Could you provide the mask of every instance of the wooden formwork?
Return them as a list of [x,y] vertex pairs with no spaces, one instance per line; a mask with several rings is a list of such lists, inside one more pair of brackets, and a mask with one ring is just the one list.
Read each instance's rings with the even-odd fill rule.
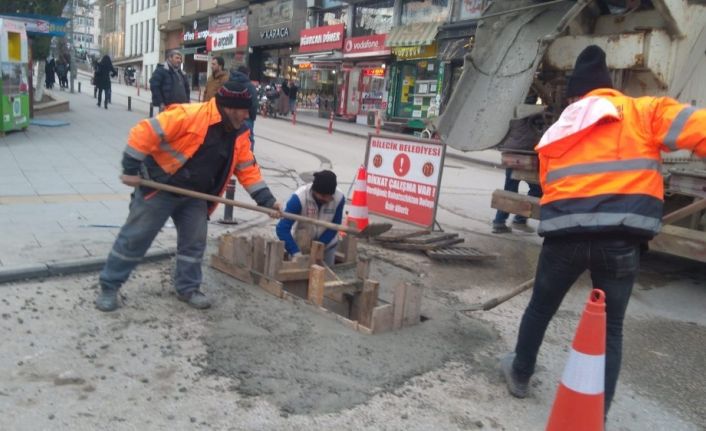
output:
[[379,283],[369,278],[370,260],[357,255],[357,239],[350,235],[345,236],[338,248],[336,268],[355,268],[355,278],[343,280],[323,262],[325,244],[314,241],[310,243],[309,253],[294,260],[285,260],[284,242],[259,236],[250,237],[227,234],[220,237],[218,253],[211,256],[211,266],[216,269],[246,283],[257,285],[276,297],[295,302],[306,302],[316,311],[325,314],[362,333],[375,334],[416,324],[420,322],[421,288],[409,283],[400,283],[394,287],[393,301],[389,303],[379,298]]

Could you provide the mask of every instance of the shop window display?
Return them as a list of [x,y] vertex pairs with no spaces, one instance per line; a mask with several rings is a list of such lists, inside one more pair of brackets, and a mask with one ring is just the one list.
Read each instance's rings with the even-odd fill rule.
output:
[[392,29],[393,23],[394,0],[384,0],[355,6],[355,16],[352,33],[354,37],[365,36],[377,34],[386,34]]
[[398,64],[399,71],[398,88],[397,94],[399,98],[396,105],[395,116],[407,118],[429,118],[438,115],[438,95],[440,91],[438,79],[440,73],[438,60],[429,60],[406,61]]

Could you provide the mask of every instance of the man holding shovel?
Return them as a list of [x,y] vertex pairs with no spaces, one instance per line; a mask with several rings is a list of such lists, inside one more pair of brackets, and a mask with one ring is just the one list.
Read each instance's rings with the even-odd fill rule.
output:
[[213,99],[204,103],[175,105],[154,118],[142,120],[130,131],[122,162],[123,172],[121,179],[126,185],[135,187],[127,220],[121,229],[100,275],[100,291],[95,306],[102,311],[112,311],[118,308],[118,290],[145,254],[154,239],[169,217],[173,219],[177,232],[177,251],[174,284],[178,299],[195,308],[206,309],[212,304],[199,289],[202,278],[201,263],[206,247],[208,217],[218,204],[196,198],[140,186],[143,179],[210,195],[221,196],[228,180],[233,174],[259,206],[274,209],[273,217],[279,215],[281,208],[262,177],[259,167],[250,148],[249,131],[245,123],[253,98],[242,83],[228,81],[220,88]]

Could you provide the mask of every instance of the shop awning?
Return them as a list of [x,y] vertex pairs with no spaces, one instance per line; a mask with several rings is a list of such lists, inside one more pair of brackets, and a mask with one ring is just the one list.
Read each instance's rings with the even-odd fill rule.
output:
[[425,45],[429,45],[434,42],[440,23],[433,22],[431,23],[415,23],[393,28],[390,32],[386,40],[385,45],[389,47],[421,46]]
[[341,51],[326,51],[322,52],[303,54],[295,54],[291,56],[295,65],[298,64],[313,62],[333,62],[342,61],[343,57]]
[[111,63],[115,66],[121,66],[133,64],[142,63],[143,61],[143,55],[138,55],[140,56],[125,57],[118,59],[115,60]]

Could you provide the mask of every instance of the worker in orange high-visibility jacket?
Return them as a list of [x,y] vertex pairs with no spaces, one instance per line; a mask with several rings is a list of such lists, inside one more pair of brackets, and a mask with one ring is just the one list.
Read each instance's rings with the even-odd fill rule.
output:
[[[527,396],[529,379],[534,372],[537,355],[546,329],[567,291],[586,269],[590,270],[593,286],[605,290],[607,321],[605,371],[605,413],[609,409],[615,390],[621,363],[623,318],[638,270],[640,246],[658,233],[661,227],[664,194],[660,151],[689,150],[702,157],[706,156],[706,112],[665,97],[629,97],[613,89],[603,50],[596,46],[588,46],[578,57],[567,87],[567,97],[571,103],[543,136],[536,148],[540,162],[540,180],[542,189],[539,234],[545,238],[538,262],[533,294],[521,320],[515,351],[501,359],[501,368],[511,394],[521,398]],[[581,390],[580,381],[574,390]]]
[[118,307],[117,292],[143,257],[157,234],[169,218],[173,219],[177,232],[177,250],[174,283],[178,298],[193,307],[201,309],[210,307],[210,300],[199,290],[202,278],[201,263],[206,245],[208,216],[215,210],[216,204],[193,198],[138,186],[141,178],[213,195],[221,195],[233,174],[258,205],[281,211],[281,207],[263,179],[258,165],[251,150],[248,128],[245,124],[253,100],[245,85],[229,80],[218,90],[214,98],[206,103],[173,105],[156,117],[140,121],[129,133],[128,143],[123,156],[123,183],[136,188],[130,204],[130,213],[117,238],[100,275],[100,292],[96,301],[97,309],[110,312]]

